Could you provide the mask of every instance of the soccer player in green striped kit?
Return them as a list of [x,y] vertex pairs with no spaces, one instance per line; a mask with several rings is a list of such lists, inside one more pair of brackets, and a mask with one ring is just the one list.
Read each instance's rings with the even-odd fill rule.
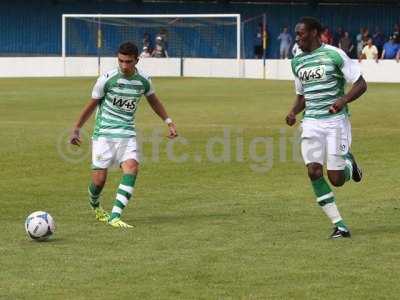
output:
[[[321,43],[320,36],[322,29],[321,24],[314,18],[304,17],[296,26],[296,40],[301,50],[291,61],[292,70],[295,77],[296,97],[295,103],[286,118],[287,125],[292,126],[296,123],[296,115],[304,110],[302,123],[301,148],[302,156],[308,170],[308,174],[318,203],[334,225],[334,230],[330,238],[345,238],[351,236],[350,231],[341,216],[335,202],[335,197],[323,174],[323,166],[326,162],[327,175],[331,184],[338,187],[351,179],[358,183],[362,178],[362,173],[350,151],[351,141],[351,127],[348,115],[348,104],[361,96],[367,90],[367,85],[361,74],[358,63],[354,62],[341,50],[335,47]],[[344,91],[346,82],[353,84],[347,94]]]
[[[144,95],[153,110],[168,126],[169,138],[173,138],[177,136],[176,126],[168,116],[166,110],[156,95],[150,78],[143,74],[135,67],[139,58],[138,48],[132,42],[127,42],[120,45],[117,56],[119,67],[106,73],[99,77],[93,89],[91,100],[86,104],[74,126],[72,135],[69,143],[79,146],[81,142],[80,129],[97,108],[95,127],[92,138],[92,181],[88,188],[90,204],[94,211],[97,220],[106,222],[114,227],[132,228],[133,227],[121,220],[121,215],[133,193],[139,165],[139,160],[136,140],[135,121],[135,113],[142,95]],[[123,173],[121,181],[118,187],[111,215],[100,206],[100,195],[107,178],[107,169],[114,163],[119,163]]]

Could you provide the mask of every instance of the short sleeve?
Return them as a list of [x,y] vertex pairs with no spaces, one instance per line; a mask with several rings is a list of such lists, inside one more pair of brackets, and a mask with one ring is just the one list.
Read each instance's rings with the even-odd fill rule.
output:
[[349,58],[342,50],[338,49],[338,51],[343,61],[340,67],[346,81],[350,83],[354,83],[358,80],[361,75],[361,70],[359,64],[355,61]]
[[103,74],[105,75],[101,75],[97,80],[93,88],[92,93],[92,99],[101,99],[104,97],[105,93],[105,85],[107,81],[108,77],[107,74]]
[[364,46],[362,50],[362,54],[366,54],[366,47]]
[[303,86],[295,70],[296,63],[296,58],[293,58],[291,61],[291,66],[292,72],[294,76],[295,86],[295,91],[297,95],[304,95],[304,91]]
[[304,90],[302,84],[300,80],[296,75],[295,77],[295,91],[297,95],[304,95]]
[[155,93],[154,86],[153,86],[151,78],[149,78],[147,79],[148,83],[148,87],[145,91],[145,95],[146,97],[151,95]]

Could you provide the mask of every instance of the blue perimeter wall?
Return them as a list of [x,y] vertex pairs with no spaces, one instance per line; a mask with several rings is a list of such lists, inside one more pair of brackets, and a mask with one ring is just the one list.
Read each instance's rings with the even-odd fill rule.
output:
[[[279,43],[276,39],[283,26],[289,26],[292,33],[294,26],[301,16],[313,16],[319,18],[324,25],[330,27],[333,31],[339,26],[350,32],[353,37],[359,32],[360,27],[365,26],[373,32],[375,26],[379,26],[387,37],[392,32],[394,24],[400,21],[400,5],[347,5],[343,6],[321,5],[312,6],[308,5],[250,4],[181,3],[146,3],[142,4],[114,2],[87,2],[83,3],[48,1],[30,1],[17,0],[13,1],[0,1],[0,56],[30,56],[34,55],[59,56],[61,52],[61,14],[66,13],[101,13],[134,14],[219,13],[240,13],[243,20],[266,13],[267,17],[268,30],[270,39],[268,45],[267,58],[278,58]],[[261,18],[247,24],[244,32],[245,58],[252,58],[257,25]],[[232,37],[227,37],[232,41]]]

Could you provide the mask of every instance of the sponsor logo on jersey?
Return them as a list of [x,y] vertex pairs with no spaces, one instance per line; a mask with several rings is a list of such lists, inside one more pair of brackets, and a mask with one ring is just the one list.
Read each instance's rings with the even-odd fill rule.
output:
[[127,112],[133,112],[136,108],[136,99],[134,98],[126,98],[118,96],[114,96],[112,99],[112,104],[118,108]]
[[302,83],[307,83],[315,81],[322,81],[326,79],[326,77],[325,66],[321,65],[323,66],[310,67],[306,68],[301,68],[298,73],[298,77],[299,77]]

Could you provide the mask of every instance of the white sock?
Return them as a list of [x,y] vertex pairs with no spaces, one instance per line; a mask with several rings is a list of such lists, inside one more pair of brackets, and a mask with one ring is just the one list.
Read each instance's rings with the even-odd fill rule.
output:
[[322,206],[322,209],[331,221],[334,224],[342,220],[342,218],[334,201],[331,203],[327,203],[326,205]]

